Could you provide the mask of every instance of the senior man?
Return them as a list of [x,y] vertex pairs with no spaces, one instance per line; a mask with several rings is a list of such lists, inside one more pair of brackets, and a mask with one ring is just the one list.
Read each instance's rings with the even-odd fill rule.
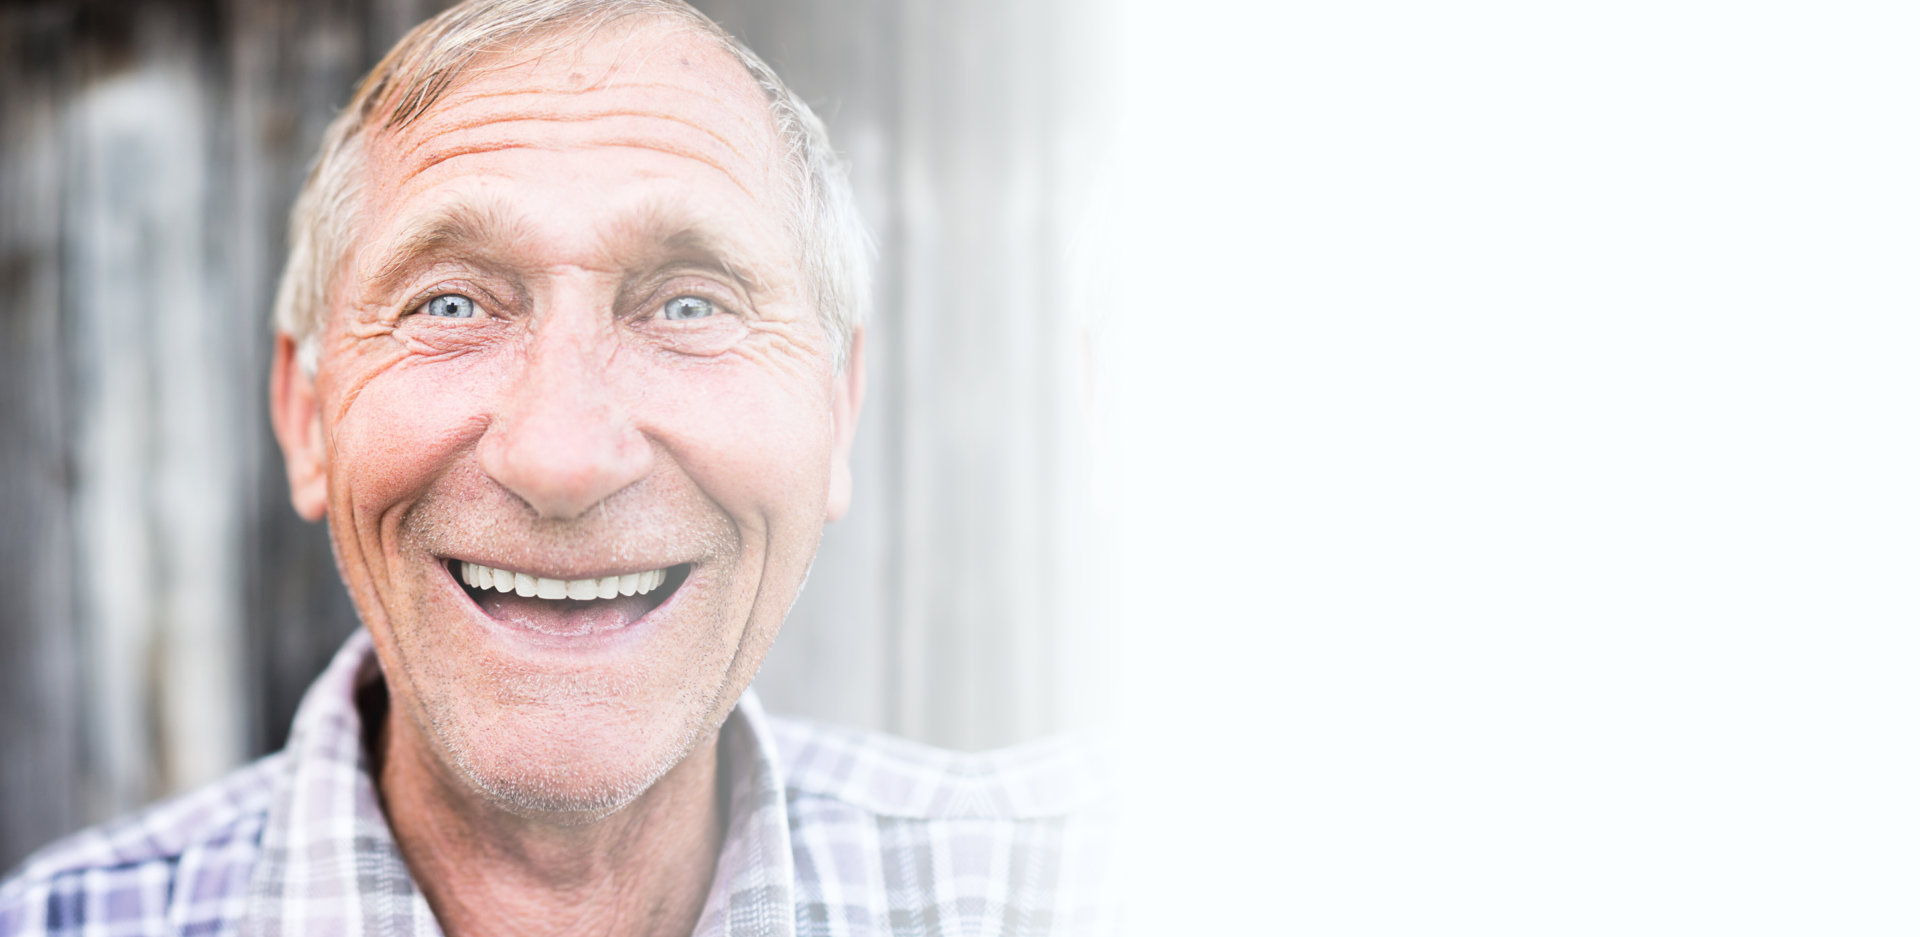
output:
[[1076,755],[1053,745],[977,758],[764,716],[747,687],[802,585],[822,531],[850,502],[849,448],[861,400],[865,240],[820,123],[765,65],[699,13],[674,0],[482,0],[457,6],[413,31],[372,71],[330,131],[297,206],[278,308],[271,410],[299,513],[328,523],[339,566],[365,626],[306,695],[287,748],[208,788],[43,850],[0,890],[0,934],[697,934],[1066,933],[1104,926]]

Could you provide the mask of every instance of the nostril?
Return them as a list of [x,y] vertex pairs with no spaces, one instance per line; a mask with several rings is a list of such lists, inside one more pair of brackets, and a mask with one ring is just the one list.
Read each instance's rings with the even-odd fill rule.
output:
[[482,441],[479,454],[483,471],[544,519],[573,520],[623,489],[642,480],[652,470],[653,454],[649,440],[635,429],[621,430],[606,426],[603,421],[553,421],[536,426],[534,420],[494,427]]

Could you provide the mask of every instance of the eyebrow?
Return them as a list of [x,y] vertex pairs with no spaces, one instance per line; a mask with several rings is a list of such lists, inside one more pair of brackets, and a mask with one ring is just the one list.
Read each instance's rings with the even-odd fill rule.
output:
[[[762,292],[762,281],[755,273],[754,267],[729,239],[703,225],[695,223],[677,225],[653,241],[659,248],[654,265],[676,262],[713,267],[739,283],[750,295]],[[645,237],[628,237],[639,232],[628,232],[624,222],[621,226],[621,242],[627,244],[647,243]],[[640,268],[640,263],[622,264],[622,269],[631,271]],[[644,262],[641,257],[632,260]]]
[[519,266],[510,259],[515,243],[525,239],[529,232],[520,219],[492,205],[460,202],[442,208],[409,226],[393,243],[387,257],[372,273],[370,281],[378,292],[384,292],[392,288],[413,271],[441,260],[459,260],[490,268],[511,269]]
[[[375,289],[384,292],[421,267],[445,260],[469,263],[510,274],[525,267],[516,246],[532,236],[532,228],[523,217],[494,203],[457,202],[436,210],[403,230],[369,279]],[[601,245],[601,258],[631,282],[638,274],[674,263],[710,268],[738,282],[750,294],[760,294],[765,279],[743,249],[723,231],[705,222],[688,218],[675,201],[664,201],[625,215],[612,224],[609,237]]]

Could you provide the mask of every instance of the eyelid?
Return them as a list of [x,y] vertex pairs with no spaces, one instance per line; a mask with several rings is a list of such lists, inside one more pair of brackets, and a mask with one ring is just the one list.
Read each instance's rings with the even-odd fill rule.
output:
[[412,293],[413,297],[401,305],[400,317],[419,315],[425,316],[426,307],[435,298],[447,295],[458,295],[467,298],[474,306],[475,315],[469,321],[496,316],[502,307],[490,292],[474,284],[449,281],[440,281],[430,288]]
[[718,283],[713,277],[694,274],[677,274],[663,279],[645,293],[646,298],[636,306],[646,321],[659,318],[667,302],[681,296],[691,296],[713,303],[716,313],[739,316],[751,308],[741,291]]

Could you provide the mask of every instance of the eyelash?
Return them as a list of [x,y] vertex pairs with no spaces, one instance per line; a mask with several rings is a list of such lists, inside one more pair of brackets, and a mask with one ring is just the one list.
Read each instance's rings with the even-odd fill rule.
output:
[[[731,299],[723,298],[723,291],[706,286],[696,280],[689,282],[689,277],[674,277],[648,292],[649,299],[640,307],[644,313],[640,320],[648,322],[699,321],[723,316],[736,315],[736,305]],[[713,315],[691,320],[668,320],[664,315],[667,306],[676,299],[684,297],[698,299],[713,306]]]
[[[647,321],[657,320],[667,322],[696,321],[733,314],[732,305],[705,293],[685,290],[675,290],[664,293],[663,298],[648,305],[648,311],[645,317]],[[708,304],[712,310],[711,314],[691,319],[669,319],[666,314],[669,306],[676,300],[683,298],[697,300]]]
[[403,317],[440,318],[431,316],[428,312],[429,305],[436,299],[449,296],[458,296],[467,299],[472,304],[472,315],[465,320],[472,321],[494,317],[492,310],[496,307],[491,296],[484,291],[454,284],[442,283],[418,294],[404,308]]

